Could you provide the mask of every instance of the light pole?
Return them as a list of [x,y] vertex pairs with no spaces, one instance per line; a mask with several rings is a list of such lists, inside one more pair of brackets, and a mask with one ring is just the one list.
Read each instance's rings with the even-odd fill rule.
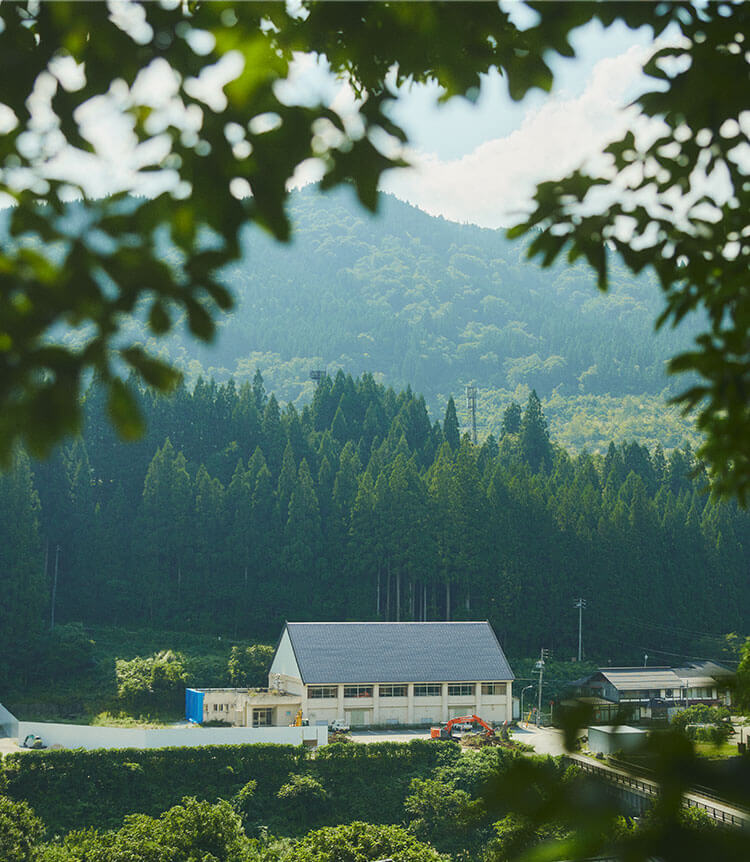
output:
[[530,684],[522,689],[521,695],[520,708],[520,717],[522,721],[524,713],[523,708],[523,703],[525,691],[534,688],[533,684]]
[[540,658],[535,665],[535,669],[539,671],[538,698],[538,702],[536,723],[538,727],[539,724],[541,713],[542,689],[543,675],[545,663],[545,659],[549,658],[551,650],[543,648],[540,651]]
[[579,621],[578,644],[578,662],[582,662],[582,611],[586,606],[586,600],[580,596],[574,602],[574,607],[578,608],[579,612]]

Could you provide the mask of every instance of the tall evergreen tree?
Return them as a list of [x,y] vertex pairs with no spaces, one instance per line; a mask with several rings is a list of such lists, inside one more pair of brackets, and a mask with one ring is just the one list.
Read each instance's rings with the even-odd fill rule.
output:
[[520,449],[522,457],[535,472],[541,469],[549,470],[552,462],[552,450],[546,421],[543,414],[541,403],[534,389],[529,396],[520,426]]
[[455,404],[452,395],[448,401],[443,426],[443,433],[446,440],[454,452],[458,450],[460,443],[460,432],[456,412]]

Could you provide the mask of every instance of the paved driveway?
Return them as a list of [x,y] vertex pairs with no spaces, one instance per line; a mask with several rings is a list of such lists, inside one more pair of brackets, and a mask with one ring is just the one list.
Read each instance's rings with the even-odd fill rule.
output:
[[533,746],[537,754],[557,756],[566,753],[562,731],[555,728],[537,728],[532,725],[526,726],[520,725],[511,729],[512,739]]
[[405,730],[400,731],[392,730],[373,731],[365,730],[353,730],[351,734],[352,738],[357,742],[361,743],[384,742],[408,742],[414,739],[430,739],[430,734],[429,730],[413,730],[409,731]]

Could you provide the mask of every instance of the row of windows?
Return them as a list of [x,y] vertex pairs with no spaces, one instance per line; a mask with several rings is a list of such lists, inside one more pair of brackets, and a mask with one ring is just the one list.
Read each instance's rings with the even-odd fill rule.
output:
[[[218,704],[214,703],[212,706],[214,712],[219,711],[229,711],[231,705],[227,704]],[[209,710],[209,706],[207,703],[205,706],[205,711],[208,712]]]
[[[687,688],[689,689],[670,688],[664,689],[664,699],[679,699],[684,697],[695,698],[710,698],[713,690],[709,687]],[[620,698],[624,700],[637,699],[657,699],[661,697],[661,690],[657,689],[644,690],[631,690],[623,691]]]
[[[308,697],[312,699],[336,699],[338,690],[336,686],[308,686]],[[370,685],[344,686],[344,698],[372,698],[374,686]],[[448,684],[448,697],[473,697],[475,692],[474,684],[468,683]],[[404,684],[398,685],[379,685],[378,692],[380,697],[407,697],[408,687]],[[439,697],[442,693],[442,684],[414,684],[414,697],[432,696]],[[481,691],[483,695],[504,695],[506,683],[481,683]]]

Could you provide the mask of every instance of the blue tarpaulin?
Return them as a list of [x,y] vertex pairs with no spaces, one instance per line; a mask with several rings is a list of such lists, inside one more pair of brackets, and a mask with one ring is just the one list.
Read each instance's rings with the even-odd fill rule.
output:
[[203,708],[204,692],[195,689],[187,688],[185,694],[185,716],[188,721],[199,724],[203,722]]

